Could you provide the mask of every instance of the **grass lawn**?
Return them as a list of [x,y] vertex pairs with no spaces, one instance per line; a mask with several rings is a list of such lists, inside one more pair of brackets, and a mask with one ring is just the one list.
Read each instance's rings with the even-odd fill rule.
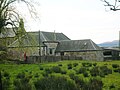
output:
[[[48,77],[52,75],[53,76],[64,76],[68,79],[72,81],[76,84],[78,85],[76,81],[75,80],[76,77],[80,78],[87,82],[91,79],[94,78],[96,78],[102,81],[103,83],[102,90],[120,90],[120,61],[106,61],[102,62],[92,61],[87,61],[81,60],[83,61],[77,60],[72,60],[68,61],[52,62],[49,63],[33,64],[18,64],[20,65],[14,64],[0,64],[0,68],[2,76],[2,81],[6,84],[5,80],[8,80],[10,82],[9,87],[4,87],[10,89],[14,89],[14,83],[16,79],[16,77],[21,78],[20,73],[24,73],[25,75],[25,77],[30,77],[29,79],[29,83],[33,84],[30,86],[32,86],[31,90],[35,90],[34,82],[41,78]],[[9,79],[6,78],[9,77]]]

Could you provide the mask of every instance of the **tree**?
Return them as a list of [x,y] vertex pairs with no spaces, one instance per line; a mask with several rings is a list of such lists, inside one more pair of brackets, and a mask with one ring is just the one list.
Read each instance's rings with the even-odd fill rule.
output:
[[107,6],[110,7],[110,10],[115,11],[116,11],[120,10],[120,0],[100,0],[106,4],[103,6]]
[[20,20],[20,16],[19,15],[15,10],[15,8],[13,4],[17,2],[18,1],[18,4],[20,2],[24,2],[27,6],[30,12],[33,13],[34,13],[34,7],[30,2],[30,0],[28,2],[28,0],[0,0],[0,33],[4,32],[4,31],[6,28],[11,26],[13,30],[15,33],[16,34],[15,28],[18,27],[19,22]]
[[19,43],[19,47],[22,47],[23,45],[23,39],[20,39],[26,35],[26,31],[24,27],[24,23],[22,17],[20,20],[18,29],[16,33],[16,39],[18,39]]
[[[6,56],[7,50],[7,46],[5,46],[3,42],[4,40],[5,39],[6,39],[7,36],[6,35],[9,31],[7,30],[10,30],[6,28],[11,28],[14,32],[16,36],[16,40],[17,38],[19,42],[22,46],[22,40],[21,42],[20,37],[24,35],[26,32],[24,28],[24,23],[22,18],[21,20],[20,14],[16,11],[15,7],[17,3],[23,3],[21,2],[25,3],[28,8],[30,13],[32,16],[36,14],[35,11],[35,9],[33,3],[30,3],[34,1],[33,0],[0,0],[0,35],[4,35],[4,39],[3,40],[3,36],[1,40],[0,38],[0,56],[2,56],[1,58],[3,59],[3,53],[6,57],[7,55]],[[5,47],[5,51],[4,49]]]

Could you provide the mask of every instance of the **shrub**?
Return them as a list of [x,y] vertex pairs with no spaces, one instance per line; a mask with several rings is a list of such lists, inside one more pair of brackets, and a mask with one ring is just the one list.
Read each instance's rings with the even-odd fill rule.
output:
[[93,78],[94,79],[90,79],[89,84],[89,89],[86,90],[102,90],[103,86],[103,82],[100,80]]
[[43,70],[43,67],[40,67],[40,70]]
[[97,63],[93,63],[93,66],[97,66]]
[[100,72],[99,75],[101,77],[105,77],[105,74],[102,72]]
[[120,74],[120,68],[118,68],[113,71],[115,72],[119,72]]
[[30,81],[29,78],[25,77],[26,78],[19,79],[15,79],[13,83],[15,87],[14,86],[14,90],[32,90],[31,86],[32,88],[32,85],[28,82]]
[[46,75],[47,74],[51,74],[52,72],[50,68],[45,68]]
[[10,84],[10,79],[6,78],[3,78],[2,81],[2,90],[9,90]]
[[58,66],[62,66],[62,64],[58,64]]
[[72,64],[68,64],[68,69],[72,69]]
[[92,63],[88,63],[88,67],[91,67],[92,65]]
[[51,72],[52,71],[56,73],[61,73],[61,68],[58,66],[54,66],[51,68]]
[[81,90],[81,88],[83,88],[85,84],[85,82],[81,77],[80,79],[77,75],[76,77],[75,75],[74,80],[78,88]]
[[61,74],[66,74],[68,72],[64,70],[63,71],[62,69]]
[[85,77],[89,77],[89,74],[86,72],[84,72],[83,75]]
[[112,64],[113,69],[114,68],[118,68],[120,66],[117,64]]
[[69,76],[70,78],[74,80],[75,78],[75,74],[74,73],[70,73]]
[[5,71],[3,74],[4,74],[4,77],[10,77],[10,74],[9,73]]
[[78,66],[78,63],[73,63],[74,68],[75,67]]
[[31,75],[27,77],[23,71],[22,73],[18,73],[17,77],[18,78],[13,81],[14,89],[15,90],[32,90],[31,86],[32,87],[32,85],[30,83],[30,79],[32,78]]
[[78,71],[79,74],[81,74],[85,72],[86,72],[86,68],[85,67],[81,67]]
[[41,74],[45,77],[49,77],[48,76],[49,73],[44,72]]
[[100,71],[98,67],[93,67],[90,71],[91,76],[99,76]]
[[110,69],[106,66],[101,66],[100,69],[103,74],[104,72],[104,75],[112,74],[112,70]]
[[112,85],[108,87],[111,89],[115,88],[115,85],[113,83]]
[[18,73],[17,78],[21,79],[25,78],[25,73],[23,71],[22,73]]
[[49,77],[45,77],[41,79],[40,79],[35,82],[34,83],[36,90],[78,90],[75,84],[72,80],[68,80],[66,77],[62,76],[51,76]]
[[37,78],[39,77],[39,74],[37,72],[34,77]]
[[86,63],[82,63],[82,66],[85,67],[86,65]]
[[92,65],[92,63],[82,63],[83,67],[91,67]]

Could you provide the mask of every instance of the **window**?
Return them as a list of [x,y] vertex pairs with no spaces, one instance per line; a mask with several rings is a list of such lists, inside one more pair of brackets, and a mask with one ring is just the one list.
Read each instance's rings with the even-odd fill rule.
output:
[[50,55],[51,54],[53,54],[53,49],[51,47],[49,50]]

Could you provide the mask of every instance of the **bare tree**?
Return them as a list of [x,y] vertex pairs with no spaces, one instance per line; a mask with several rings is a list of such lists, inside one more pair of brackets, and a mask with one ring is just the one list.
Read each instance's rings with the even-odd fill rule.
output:
[[18,13],[18,12],[15,11],[15,8],[14,3],[19,3],[24,2],[27,6],[29,10],[31,15],[34,13],[35,15],[35,10],[33,4],[29,3],[32,1],[28,0],[0,0],[0,33],[4,32],[4,31],[8,26],[11,27],[12,27],[12,28],[16,35],[16,33],[15,29],[19,26],[20,17]]
[[116,11],[120,10],[120,0],[100,0],[106,4],[103,6],[107,6],[110,7],[110,10]]

